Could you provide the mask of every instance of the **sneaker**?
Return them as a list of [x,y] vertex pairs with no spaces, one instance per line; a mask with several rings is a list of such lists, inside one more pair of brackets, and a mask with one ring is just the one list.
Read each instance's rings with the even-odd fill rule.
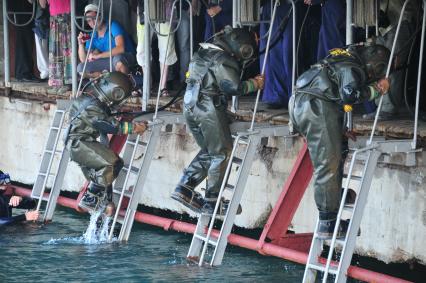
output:
[[201,213],[201,208],[202,208],[204,204],[204,200],[201,194],[187,187],[180,185],[179,185],[172,194],[171,198],[179,202],[193,211],[197,213]]
[[[216,203],[216,201],[206,201],[203,206],[201,212],[204,214],[211,215],[213,214]],[[230,201],[222,198],[218,208],[217,215],[221,216],[225,216],[228,208],[229,206]],[[239,205],[237,211],[237,215],[241,214],[242,213],[242,209],[241,205]]]

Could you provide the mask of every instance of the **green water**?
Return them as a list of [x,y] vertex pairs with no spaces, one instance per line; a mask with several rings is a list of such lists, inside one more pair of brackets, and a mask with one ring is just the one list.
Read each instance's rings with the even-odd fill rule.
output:
[[128,243],[96,244],[89,245],[84,243],[81,237],[87,227],[89,220],[89,216],[77,214],[71,210],[61,208],[56,211],[54,222],[43,226],[32,224],[4,227],[0,227],[0,282],[301,282],[303,276],[304,266],[277,258],[261,256],[256,252],[234,247],[228,246],[222,266],[214,268],[200,267],[188,263],[185,258],[191,241],[191,235],[174,232],[166,232],[159,228],[137,223],[134,227]]

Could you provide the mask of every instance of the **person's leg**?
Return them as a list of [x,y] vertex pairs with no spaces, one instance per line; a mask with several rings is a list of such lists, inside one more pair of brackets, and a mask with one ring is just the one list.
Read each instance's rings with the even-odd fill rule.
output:
[[291,116],[295,123],[296,128],[306,139],[314,170],[315,201],[318,208],[320,221],[324,221],[329,227],[322,232],[326,234],[331,231],[335,223],[339,205],[341,192],[341,180],[342,138],[342,118],[339,112],[338,105],[318,99],[313,99],[308,95],[300,95],[295,97],[295,104]]
[[43,79],[47,79],[49,75],[48,60],[48,41],[47,39],[39,38],[35,33],[36,52],[37,63],[37,67],[40,73],[40,78]]
[[327,56],[330,49],[341,47],[345,45],[345,5],[343,1],[339,0],[328,0],[323,4],[321,14],[322,12],[322,22],[319,35],[318,49],[317,58],[318,60],[322,59]]
[[[162,36],[158,35],[158,42],[159,54],[160,68],[161,74],[160,89],[166,89],[168,74],[168,67],[173,64],[177,62],[177,57],[175,49],[175,45],[174,34],[170,34],[170,36]],[[159,24],[160,33],[164,34],[168,34],[171,30],[168,22],[163,24]]]
[[197,118],[200,122],[200,129],[205,141],[205,147],[211,159],[211,163],[208,169],[208,182],[207,182],[205,198],[206,203],[205,208],[206,212],[211,210],[216,202],[224,177],[228,159],[232,150],[232,139],[229,126],[229,122],[226,113],[226,103],[222,102],[220,97],[209,97],[203,96],[202,100],[198,102],[200,106],[197,114]]
[[34,77],[32,69],[33,65],[32,50],[34,34],[29,25],[21,27],[15,27],[16,34],[15,39],[15,78],[19,80],[26,79],[30,79]]
[[112,62],[114,70],[121,72],[125,74],[129,74],[130,67],[136,64],[135,63],[134,55],[130,53],[123,53],[113,57],[113,61]]
[[177,37],[179,56],[179,77],[181,82],[185,81],[186,77],[185,75],[188,69],[189,64],[190,60],[190,18],[189,11],[182,11],[181,20],[180,26],[177,31]]
[[71,159],[79,164],[85,174],[86,177],[91,180],[93,184],[89,187],[89,199],[82,199],[82,203],[85,208],[94,209],[98,206],[99,202],[106,196],[106,189],[111,186],[123,166],[123,162],[121,158],[110,149],[108,147],[97,142],[77,141],[73,141],[71,148]]
[[193,190],[206,178],[211,162],[211,158],[205,146],[205,139],[199,126],[200,123],[195,115],[193,110],[184,109],[184,116],[188,127],[196,142],[201,149],[194,159],[191,162],[184,170],[183,175],[171,196],[173,199],[178,201],[184,205],[195,211],[200,212],[204,202],[200,194]]

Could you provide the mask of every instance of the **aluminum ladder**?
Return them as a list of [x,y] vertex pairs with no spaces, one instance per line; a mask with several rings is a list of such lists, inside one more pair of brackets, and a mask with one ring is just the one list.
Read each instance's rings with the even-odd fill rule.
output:
[[[336,225],[331,240],[322,240],[317,237],[318,221],[317,223],[311,245],[303,279],[304,283],[313,283],[316,279],[316,275],[318,271],[323,272],[322,282],[325,283],[330,274],[335,275],[335,282],[346,282],[347,278],[347,271],[350,265],[355,246],[356,239],[360,226],[363,214],[374,173],[376,167],[380,157],[384,154],[401,153],[407,153],[412,154],[411,140],[394,141],[377,141],[370,144],[370,145],[354,151],[349,167],[348,174],[343,176],[346,180],[337,217]],[[344,239],[337,239],[338,228],[342,220],[344,213],[349,215],[349,223],[347,232]],[[347,204],[345,202],[348,191],[349,185],[355,182],[358,182],[358,187],[356,191],[356,198],[353,205]],[[357,161],[364,161],[361,177],[353,174],[354,166]],[[332,261],[332,256],[337,244],[342,248],[340,257],[336,261]],[[329,244],[329,252],[326,260],[320,258],[325,243]]]
[[[225,174],[214,210],[212,215],[200,213],[198,221],[187,256],[189,260],[197,263],[202,266],[209,246],[213,247],[214,251],[208,263],[211,266],[221,265],[228,241],[228,237],[231,232],[238,209],[250,171],[253,160],[258,147],[260,146],[262,138],[273,136],[275,137],[288,135],[288,126],[268,126],[256,128],[252,131],[245,132],[237,134],[234,140],[233,147],[227,166]],[[218,215],[219,206],[225,190],[230,190],[231,195],[227,209],[224,217]],[[220,232],[214,231],[213,228],[217,220],[223,220],[220,226]],[[232,167],[236,167],[235,178],[231,178]]]
[[[166,125],[184,123],[182,114],[169,114],[161,115],[152,122],[149,123],[149,129],[142,135],[147,137],[144,142],[141,135],[128,135],[125,145],[123,154],[124,166],[120,172],[113,186],[113,198],[118,202],[109,234],[109,240],[113,240],[114,230],[117,223],[121,224],[120,231],[118,237],[118,241],[128,241],[129,236],[132,228],[137,207],[141,198],[144,186],[146,181],[150,166],[152,160],[159,141],[162,127]],[[142,148],[142,161],[136,166],[134,165],[138,148]]]
[[[70,154],[63,144],[61,136],[62,137],[64,123],[70,101],[66,100],[57,100],[57,107],[54,114],[44,148],[40,165],[32,190],[31,197],[35,199],[38,199],[37,210],[39,210],[43,201],[46,202],[45,210],[43,216],[43,221],[48,221],[52,219],[60,191],[62,187],[65,174],[70,158]],[[48,182],[53,177],[52,186],[49,195],[45,197],[45,193]],[[59,162],[57,162],[57,156],[59,156]],[[58,146],[61,142],[63,146]],[[52,164],[58,164],[55,166]]]

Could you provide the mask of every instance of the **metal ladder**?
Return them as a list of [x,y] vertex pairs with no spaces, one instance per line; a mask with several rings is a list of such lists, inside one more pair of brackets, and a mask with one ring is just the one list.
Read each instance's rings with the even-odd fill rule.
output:
[[[168,114],[162,115],[149,124],[149,130],[143,135],[147,135],[146,141],[142,141],[141,135],[129,135],[126,141],[123,155],[124,165],[117,178],[113,186],[113,198],[118,202],[109,234],[109,240],[113,239],[114,230],[117,222],[121,224],[120,232],[118,236],[118,241],[127,241],[129,237],[133,224],[135,215],[143,190],[146,181],[150,166],[152,160],[157,146],[159,142],[161,130],[163,126],[171,124],[184,123],[182,114]],[[143,148],[142,155],[142,160],[138,166],[134,166],[135,158],[137,151],[141,146]]]
[[[31,198],[38,199],[37,210],[39,210],[43,201],[46,201],[45,210],[43,216],[43,221],[47,221],[52,219],[60,191],[62,187],[65,174],[70,158],[70,153],[64,146],[58,147],[58,143],[62,142],[61,137],[66,113],[69,106],[69,100],[57,100],[57,107],[55,111],[49,131],[46,143],[43,151],[42,160],[32,189]],[[53,178],[52,187],[48,196],[44,196],[47,184],[50,178]],[[57,165],[56,170],[53,170],[53,164],[56,163],[55,156],[60,156]]]
[[[331,241],[318,239],[317,233],[318,225],[318,221],[316,226],[303,278],[303,282],[315,282],[317,272],[319,271],[324,273],[322,280],[323,283],[327,282],[328,274],[336,275],[334,282],[346,282],[347,278],[347,270],[350,265],[355,246],[356,239],[360,226],[363,214],[374,173],[377,163],[382,154],[389,153],[412,153],[411,140],[407,141],[382,141],[374,142],[370,145],[354,151],[351,161],[348,173],[345,177],[346,180],[338,213],[333,235]],[[339,228],[342,218],[344,212],[349,215],[349,223],[346,235],[344,239],[336,239]],[[359,182],[358,190],[356,190],[356,196],[355,203],[351,205],[345,203],[346,198],[351,181]],[[353,173],[354,166],[357,161],[365,161],[361,176],[355,176]],[[332,261],[332,256],[337,244],[341,245],[342,252],[337,261]],[[320,258],[323,248],[324,243],[328,243],[330,248],[326,260]]]
[[[216,266],[222,263],[223,258],[228,241],[228,237],[231,232],[237,212],[251,168],[252,163],[257,149],[260,144],[263,137],[288,135],[288,126],[280,126],[270,127],[257,128],[252,131],[240,133],[235,137],[232,151],[227,166],[225,174],[214,211],[212,215],[200,214],[198,221],[187,256],[189,260],[197,262],[199,266],[202,266],[209,246],[215,247],[209,263],[210,266]],[[231,190],[231,196],[219,233],[213,230],[216,220],[223,218],[218,216],[218,211],[225,189]],[[233,166],[237,166],[235,180],[231,185],[231,170]],[[241,147],[245,147],[242,151],[242,155],[236,156]]]

